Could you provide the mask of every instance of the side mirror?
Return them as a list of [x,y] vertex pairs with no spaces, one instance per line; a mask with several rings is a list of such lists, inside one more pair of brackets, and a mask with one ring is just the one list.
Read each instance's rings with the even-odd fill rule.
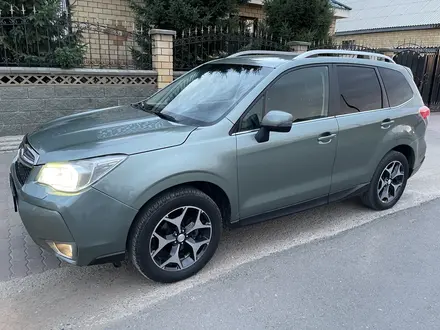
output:
[[292,126],[293,120],[293,116],[287,112],[274,110],[267,113],[262,120],[260,127],[261,127],[255,136],[256,141],[260,143],[269,141],[269,136],[271,131],[276,132],[290,132]]

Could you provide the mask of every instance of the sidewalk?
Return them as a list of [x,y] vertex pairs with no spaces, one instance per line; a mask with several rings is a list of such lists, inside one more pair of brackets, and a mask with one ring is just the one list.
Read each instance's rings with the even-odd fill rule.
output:
[[23,138],[23,136],[22,135],[18,135],[16,136],[6,136],[0,137],[0,152],[11,151],[17,150],[19,145],[21,142]]

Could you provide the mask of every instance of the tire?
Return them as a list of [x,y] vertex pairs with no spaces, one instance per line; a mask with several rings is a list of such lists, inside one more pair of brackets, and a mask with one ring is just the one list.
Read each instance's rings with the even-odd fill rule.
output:
[[[407,158],[402,153],[395,151],[389,151],[380,162],[372,178],[368,191],[362,195],[361,199],[366,206],[375,210],[384,210],[392,208],[400,199],[405,189],[409,173],[409,166]],[[388,192],[382,189],[388,189],[389,199],[385,198]],[[399,166],[399,171],[403,171],[402,176],[399,173],[396,166]],[[391,178],[395,175],[397,176],[393,179]],[[400,186],[396,190],[396,186]],[[389,174],[389,179],[386,178]]]
[[[143,208],[138,215],[130,235],[128,245],[129,258],[138,271],[147,278],[158,282],[167,283],[176,282],[192,276],[202,269],[209,261],[215,253],[221,236],[222,226],[221,212],[215,202],[207,195],[201,191],[192,187],[182,187],[170,191],[158,196]],[[180,228],[178,225],[181,220]]]

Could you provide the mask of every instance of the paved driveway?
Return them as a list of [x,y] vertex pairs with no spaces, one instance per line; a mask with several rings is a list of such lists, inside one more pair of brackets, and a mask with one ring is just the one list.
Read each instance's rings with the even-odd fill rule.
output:
[[43,271],[61,266],[59,260],[38,247],[32,240],[27,233],[17,213],[14,212],[12,205],[12,200],[9,188],[8,176],[9,174],[9,166],[15,154],[16,153],[0,153],[0,266],[0,281],[4,281],[10,279],[43,272]]
[[342,234],[335,238],[303,245],[245,264],[222,277],[188,291],[166,298],[158,304],[148,306],[115,322],[106,323],[96,329],[105,330],[142,329],[181,329],[190,324],[191,330],[209,330],[310,329],[341,330],[346,329],[375,329],[424,330],[440,328],[440,284],[438,280],[440,275],[440,246],[439,242],[440,224],[437,217],[440,211],[440,198],[432,201],[391,215]]

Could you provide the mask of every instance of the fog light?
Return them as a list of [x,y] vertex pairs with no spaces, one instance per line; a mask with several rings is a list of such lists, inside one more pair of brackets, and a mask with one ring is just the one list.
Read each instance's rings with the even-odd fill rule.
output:
[[58,254],[69,259],[73,259],[75,250],[76,249],[75,244],[71,243],[60,243],[56,242],[48,241],[48,245]]

